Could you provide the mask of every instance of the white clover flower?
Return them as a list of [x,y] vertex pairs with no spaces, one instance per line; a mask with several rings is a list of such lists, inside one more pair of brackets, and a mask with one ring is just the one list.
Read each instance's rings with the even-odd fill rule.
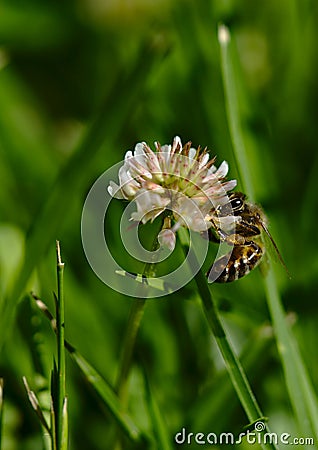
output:
[[166,210],[170,210],[175,223],[172,229],[174,233],[180,225],[198,232],[205,231],[212,226],[212,220],[215,226],[225,230],[231,228],[240,218],[231,214],[225,217],[218,216],[217,208],[229,201],[227,193],[236,186],[236,180],[226,181],[225,177],[228,172],[228,164],[224,160],[217,170],[214,164],[214,159],[210,159],[206,149],[192,148],[190,142],[183,147],[179,137],[175,137],[171,145],[161,145],[155,142],[156,151],[152,151],[148,145],[144,142],[137,144],[133,153],[129,150],[125,156],[125,161],[118,174],[119,180],[119,185],[111,181],[108,187],[109,194],[115,198],[136,201],[137,211],[131,214],[131,219],[145,223],[153,220]]
[[175,248],[176,238],[174,231],[171,229],[164,229],[160,231],[158,235],[158,240],[159,244],[167,248],[171,251]]

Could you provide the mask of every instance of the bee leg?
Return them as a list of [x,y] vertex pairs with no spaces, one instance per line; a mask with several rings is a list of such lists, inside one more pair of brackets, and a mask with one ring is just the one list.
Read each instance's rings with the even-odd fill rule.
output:
[[221,239],[220,239],[219,235],[216,234],[217,232],[213,230],[210,227],[208,230],[208,238],[210,242],[219,243]]
[[212,242],[214,242],[218,243],[221,241],[225,242],[228,236],[229,235],[216,225],[215,221],[211,220],[213,227],[209,228],[208,231],[209,240]]
[[208,231],[209,240],[212,242],[216,242],[219,243],[220,241],[225,242],[230,245],[244,245],[245,243],[245,238],[241,235],[233,233],[232,234],[228,234],[222,230],[218,228],[214,230],[210,228]]
[[246,239],[242,236],[238,234],[229,234],[231,235],[227,235],[225,240],[227,244],[231,245],[242,246],[240,245],[245,245]]

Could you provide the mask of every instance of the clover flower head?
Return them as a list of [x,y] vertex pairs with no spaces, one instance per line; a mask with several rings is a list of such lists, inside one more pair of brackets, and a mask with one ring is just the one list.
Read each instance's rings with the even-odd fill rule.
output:
[[228,164],[224,160],[218,168],[214,165],[215,159],[210,159],[207,149],[193,148],[190,141],[183,146],[179,137],[175,137],[171,145],[161,145],[156,141],[154,151],[144,142],[136,144],[134,152],[128,151],[125,156],[125,160],[118,173],[119,185],[111,181],[108,187],[109,194],[115,198],[136,201],[137,211],[131,214],[131,220],[145,222],[152,221],[165,211],[170,210],[175,223],[172,229],[174,233],[180,225],[198,232],[205,231],[212,226],[212,220],[219,227],[225,229],[233,225],[240,217],[230,215],[225,217],[219,217],[217,213],[218,207],[228,202],[227,192],[231,191],[236,185],[236,180],[225,181],[228,170]]

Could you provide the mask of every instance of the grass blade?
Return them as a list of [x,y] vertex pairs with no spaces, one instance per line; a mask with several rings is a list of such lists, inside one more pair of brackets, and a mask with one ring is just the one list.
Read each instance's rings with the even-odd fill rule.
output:
[[62,429],[61,442],[60,449],[63,450],[67,450],[68,448],[68,420],[67,401],[67,397],[65,397],[64,400],[63,404],[62,417]]
[[318,441],[318,410],[316,398],[316,394],[314,390],[306,368],[302,360],[295,337],[287,324],[284,311],[281,303],[273,270],[270,270],[265,280],[265,285],[267,300],[273,322],[273,326],[277,341],[279,352],[283,366],[286,382],[292,405],[299,424],[304,435],[309,436],[315,435]]
[[250,173],[248,169],[249,165],[245,147],[240,119],[236,81],[233,73],[232,60],[230,54],[231,49],[229,45],[231,37],[228,29],[224,25],[220,25],[218,31],[218,36],[221,47],[221,64],[224,88],[225,102],[225,106],[228,119],[228,124],[232,142],[234,152],[239,148],[239,158],[235,158],[244,190],[248,194],[250,199],[253,200],[255,196],[254,193],[254,189]]
[[156,443],[158,448],[162,450],[172,450],[173,448],[170,442],[171,438],[168,431],[159,407],[155,397],[152,391],[146,372],[144,372],[144,376],[146,389],[146,395],[147,403],[149,406],[150,416],[152,421],[153,431]]
[[26,378],[24,376],[23,378],[23,382],[28,395],[29,400],[33,409],[38,417],[40,422],[46,431],[51,435],[51,430],[45,418],[41,408],[38,400],[34,392],[30,388]]
[[[51,425],[52,443],[52,450],[57,450],[56,435],[56,417],[54,409],[53,398],[51,400],[51,410],[50,408],[51,416]],[[53,377],[53,374],[52,375]]]
[[98,395],[107,407],[118,424],[132,442],[137,442],[143,439],[143,435],[141,431],[127,413],[123,410],[120,402],[117,396],[111,387],[102,377],[90,364],[78,351],[74,350],[71,353],[72,358],[79,368],[87,381],[92,388]]
[[[227,413],[234,415],[237,410],[239,403],[233,396],[233,389],[230,383],[226,370],[222,370],[204,389],[191,409],[188,422],[194,425],[191,428],[199,430],[208,430],[212,423],[216,430],[226,429],[228,419],[227,415],[219,415],[224,405],[227,405]],[[256,331],[250,338],[241,353],[240,359],[247,372],[251,374],[251,381],[257,380],[262,374],[266,360],[263,356],[270,354],[270,350],[273,344],[273,337],[272,328],[267,326],[263,326]],[[213,402],[210,401],[213,396]]]
[[[301,431],[304,436],[316,436],[316,441],[318,438],[318,413],[317,398],[307,371],[297,347],[294,337],[288,328],[285,317],[273,271],[271,269],[264,278],[264,283],[267,301],[272,320],[278,348],[284,372],[287,387],[291,403]],[[232,142],[234,155],[247,193],[250,198],[254,198],[254,189],[251,180],[251,171],[244,144],[240,122],[239,111],[237,105],[237,90],[230,50],[230,42],[231,42],[229,30],[222,24],[219,28],[219,39],[221,50],[221,60],[223,80],[225,94],[227,115]]]

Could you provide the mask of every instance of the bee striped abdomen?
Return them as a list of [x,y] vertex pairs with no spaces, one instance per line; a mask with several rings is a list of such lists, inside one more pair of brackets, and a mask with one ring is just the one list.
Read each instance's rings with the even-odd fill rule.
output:
[[235,245],[231,253],[221,257],[216,261],[208,272],[208,276],[211,280],[215,279],[215,282],[222,283],[228,283],[239,279],[246,275],[254,268],[258,265],[263,255],[263,250],[261,246],[250,240],[243,245]]

